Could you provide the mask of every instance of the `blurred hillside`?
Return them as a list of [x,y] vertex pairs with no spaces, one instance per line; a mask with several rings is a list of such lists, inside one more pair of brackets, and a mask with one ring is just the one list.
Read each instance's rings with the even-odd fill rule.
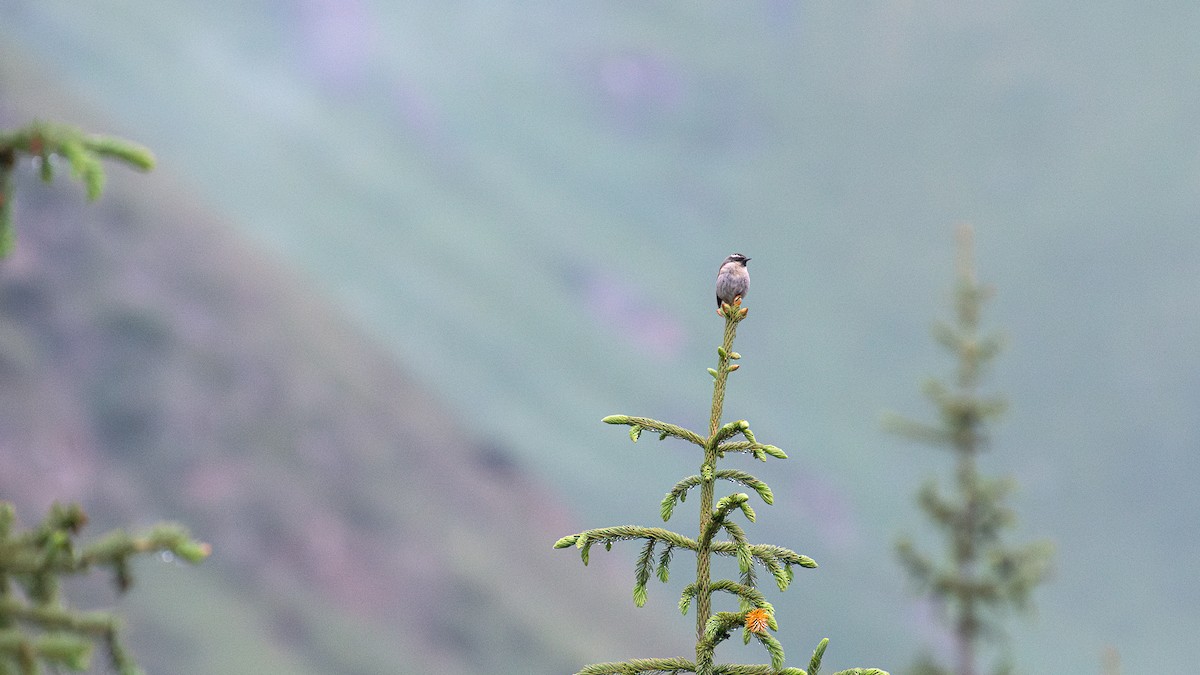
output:
[[[161,518],[180,520],[215,546],[213,558],[195,570],[143,563],[138,588],[118,605],[131,617],[130,639],[150,673],[226,673],[567,672],[580,663],[637,647],[649,651],[668,630],[650,630],[647,614],[628,618],[629,594],[579,579],[577,561],[550,555],[550,543],[578,526],[561,500],[528,478],[505,446],[464,433],[435,400],[303,280],[256,254],[166,179],[117,171],[103,200],[89,207],[67,179],[47,188],[27,170],[17,190],[18,249],[0,267],[0,496],[16,502],[27,523],[37,520],[53,500],[80,500],[94,520],[92,535],[117,525],[143,526]],[[7,128],[31,112],[0,104],[0,126]],[[0,83],[0,100],[9,101],[16,73],[7,62]],[[557,589],[572,588],[568,603]],[[421,306],[407,308],[420,321]]]
[[[511,453],[512,461],[569,498],[586,526],[640,520],[694,460],[675,448],[629,444],[596,421],[609,413],[640,413],[701,427],[717,325],[708,299],[716,264],[733,249],[753,256],[752,315],[738,335],[744,365],[731,385],[729,410],[793,457],[764,471],[779,501],[760,513],[758,536],[813,556],[822,566],[779,599],[782,641],[794,659],[828,634],[831,664],[873,663],[899,671],[920,644],[939,644],[926,612],[906,596],[890,540],[919,519],[911,503],[915,482],[938,467],[937,456],[884,437],[876,421],[882,407],[920,416],[919,377],[949,367],[926,336],[953,280],[952,225],[966,219],[977,226],[980,278],[999,287],[986,318],[1013,338],[997,364],[995,387],[1014,403],[985,470],[1016,475],[1023,538],[1050,537],[1059,544],[1058,577],[1036,596],[1037,620],[1014,631],[1019,664],[1033,671],[1096,672],[1105,645],[1118,647],[1128,668],[1154,672],[1186,661],[1200,624],[1200,590],[1181,561],[1200,553],[1200,505],[1190,481],[1200,470],[1200,318],[1191,310],[1200,278],[1200,41],[1200,8],[1182,0],[1154,5],[1016,2],[986,7],[947,2],[791,3],[324,2],[244,3],[129,2],[117,7],[57,0],[8,0],[0,10],[0,41],[38,74],[14,90],[36,98],[40,79],[69,89],[102,115],[102,128],[153,146],[163,166],[265,252],[301,274],[446,407],[457,429]],[[652,591],[649,609],[670,612],[674,594]],[[550,563],[577,570],[565,553]]]

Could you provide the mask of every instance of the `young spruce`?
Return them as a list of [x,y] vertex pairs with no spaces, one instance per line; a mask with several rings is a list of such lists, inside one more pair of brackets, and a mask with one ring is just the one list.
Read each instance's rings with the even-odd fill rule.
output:
[[[816,568],[813,559],[777,545],[752,544],[734,517],[738,512],[752,523],[756,518],[747,493],[735,493],[714,501],[717,481],[727,481],[752,489],[765,504],[773,504],[773,493],[766,483],[744,471],[716,468],[727,453],[743,453],[765,462],[768,456],[784,460],[788,456],[777,447],[759,442],[745,419],[721,424],[726,382],[729,374],[737,370],[741,355],[732,350],[737,326],[749,313],[737,299],[733,305],[723,304],[718,313],[725,318],[724,341],[718,349],[718,367],[708,370],[714,380],[710,422],[707,437],[675,425],[648,418],[616,415],[603,418],[604,423],[630,426],[630,437],[635,443],[645,430],[658,435],[660,441],[672,436],[694,444],[704,453],[699,474],[680,479],[661,501],[661,516],[665,522],[693,488],[700,488],[700,518],[698,535],[695,539],[658,527],[624,526],[593,529],[559,539],[554,548],[577,547],[585,565],[595,543],[609,549],[616,540],[645,540],[635,566],[634,602],[639,607],[645,604],[651,575],[666,583],[669,565],[676,550],[693,551],[696,556],[696,579],[685,587],[678,607],[685,615],[694,602],[696,610],[695,661],[683,657],[638,659],[585,666],[577,675],[632,675],[658,673],[697,673],[701,675],[817,675],[828,640],[824,638],[813,652],[808,669],[784,667],[784,648],[770,632],[778,629],[773,606],[757,587],[756,565],[768,570],[781,592],[792,582],[795,567]],[[714,664],[714,649],[740,626],[746,644],[752,637],[765,647],[772,663],[766,665]],[[736,556],[740,571],[739,580],[711,578],[712,555]],[[738,611],[712,611],[712,598],[717,591],[738,598]],[[836,675],[888,675],[881,670],[855,668]],[[717,539],[722,531],[729,539]]]
[[[912,670],[921,675],[976,675],[980,642],[999,639],[1001,611],[1008,607],[1027,608],[1031,591],[1049,575],[1052,545],[1045,540],[1018,547],[1005,544],[1001,536],[1016,523],[1015,514],[1005,501],[1016,485],[1010,478],[990,478],[978,471],[977,458],[988,445],[988,422],[1002,414],[1006,406],[1003,398],[983,395],[979,391],[984,371],[1003,344],[998,336],[980,333],[980,312],[991,291],[976,280],[973,264],[971,228],[964,225],[958,231],[958,281],[955,294],[956,323],[935,323],[934,338],[957,357],[957,370],[951,382],[929,379],[923,390],[938,410],[941,424],[929,424],[890,414],[884,422],[894,433],[949,450],[954,459],[954,480],[947,495],[932,478],[919,487],[917,503],[945,538],[946,553],[938,558],[920,552],[911,537],[901,537],[896,546],[898,557],[917,587],[935,603],[953,625],[954,669],[945,668],[927,657]],[[994,672],[1007,672],[1005,663]]]

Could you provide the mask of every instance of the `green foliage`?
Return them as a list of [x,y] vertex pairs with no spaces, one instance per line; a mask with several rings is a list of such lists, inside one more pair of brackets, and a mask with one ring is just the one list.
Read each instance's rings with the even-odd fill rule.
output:
[[[141,672],[120,639],[120,621],[115,615],[103,612],[85,612],[70,607],[62,598],[61,586],[64,578],[86,574],[96,568],[109,570],[118,593],[132,586],[131,559],[140,554],[166,554],[194,564],[209,556],[209,545],[195,541],[179,525],[161,524],[137,536],[118,529],[83,547],[75,539],[88,520],[81,506],[54,504],[45,519],[34,529],[17,531],[15,509],[11,503],[0,501],[0,675],[34,675],[48,669],[88,670],[95,644],[103,644],[113,668],[124,675]],[[152,167],[154,159],[148,150],[119,139],[88,135],[73,127],[36,122],[16,131],[0,133],[0,258],[12,250],[12,172],[21,153],[37,158],[43,181],[53,180],[55,156],[67,160],[73,175],[84,183],[89,201],[100,197],[105,179],[100,159],[116,158],[144,171]]]
[[[990,478],[979,474],[975,459],[988,446],[987,424],[1003,413],[1006,403],[1001,397],[981,395],[978,390],[989,362],[997,355],[1003,342],[998,336],[980,334],[980,314],[991,289],[976,282],[972,262],[970,229],[965,226],[959,230],[959,276],[955,297],[956,324],[936,323],[933,329],[934,339],[957,357],[957,369],[951,382],[930,379],[922,388],[939,413],[940,424],[928,424],[889,414],[884,422],[891,430],[905,437],[950,450],[955,459],[955,479],[949,495],[932,478],[920,486],[916,502],[947,540],[947,553],[939,559],[921,552],[910,538],[901,538],[896,545],[898,558],[919,590],[948,612],[954,627],[957,675],[974,675],[977,647],[982,639],[1000,636],[999,613],[1004,607],[1027,608],[1032,589],[1047,577],[1053,547],[1042,541],[1015,548],[1001,542],[1003,532],[1016,524],[1015,514],[1004,502],[1016,485],[1010,478]],[[917,673],[949,673],[926,655],[915,667]]]
[[116,530],[85,546],[79,546],[75,538],[88,520],[79,505],[54,505],[40,525],[27,531],[15,531],[15,513],[12,504],[0,501],[0,673],[35,674],[44,666],[79,671],[88,669],[95,643],[103,644],[113,668],[124,675],[140,672],[120,640],[120,620],[106,612],[85,612],[69,607],[61,597],[61,582],[66,577],[85,574],[96,568],[110,570],[116,590],[123,592],[132,585],[131,557],[141,554],[166,553],[195,564],[209,555],[209,546],[192,540],[184,529],[173,525],[160,525],[138,536]]
[[[634,601],[639,608],[648,600],[648,584],[653,575],[665,584],[674,552],[681,549],[693,552],[697,558],[697,578],[684,588],[678,605],[684,615],[695,602],[697,631],[696,658],[641,659],[585,666],[577,675],[627,675],[694,672],[703,675],[816,675],[828,640],[823,640],[813,655],[807,672],[798,668],[784,668],[784,650],[778,640],[767,631],[778,630],[774,608],[757,587],[756,566],[768,570],[781,592],[794,580],[794,567],[816,568],[813,559],[782,547],[750,542],[738,519],[754,523],[757,516],[748,493],[737,492],[715,500],[715,483],[723,480],[752,489],[766,505],[774,504],[774,496],[767,484],[745,471],[715,468],[727,452],[746,453],[763,462],[769,456],[784,460],[788,456],[777,447],[759,443],[745,419],[721,424],[726,379],[740,367],[729,362],[742,357],[732,349],[738,323],[746,318],[748,311],[738,303],[722,305],[719,314],[725,318],[724,342],[718,350],[718,366],[707,370],[715,378],[708,436],[650,418],[619,415],[604,417],[603,423],[630,426],[630,439],[637,443],[643,430],[657,432],[660,441],[672,437],[690,442],[704,451],[699,473],[684,478],[675,484],[660,503],[660,517],[668,522],[678,504],[685,502],[691,489],[700,488],[700,531],[695,539],[659,527],[625,526],[592,529],[557,540],[555,548],[577,547],[586,566],[592,546],[599,541],[608,549],[616,541],[637,539],[645,542],[635,562]],[[714,649],[740,627],[743,631],[743,641],[757,640],[770,656],[770,665],[714,664]],[[711,579],[711,559],[713,555],[735,556],[738,562],[739,579]],[[737,597],[739,611],[712,611],[712,595],[719,592]],[[855,669],[837,674],[886,675],[883,671]],[[723,531],[729,539],[716,539]],[[663,546],[655,562],[655,550]]]
[[49,182],[53,180],[56,161],[60,158],[66,161],[73,177],[84,183],[87,199],[92,202],[101,195],[105,181],[102,159],[118,160],[144,172],[154,166],[154,158],[149,149],[119,138],[88,134],[72,126],[35,121],[23,128],[8,132],[0,132],[0,259],[11,251],[15,238],[12,222],[13,187],[12,173],[21,154],[35,159],[42,181]]

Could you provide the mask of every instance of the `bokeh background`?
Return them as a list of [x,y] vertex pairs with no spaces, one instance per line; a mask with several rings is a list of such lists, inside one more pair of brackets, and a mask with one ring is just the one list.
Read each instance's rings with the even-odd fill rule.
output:
[[[788,546],[820,562],[784,594],[772,593],[790,663],[802,665],[820,637],[831,637],[826,667],[875,666],[903,674],[915,653],[948,646],[932,610],[911,596],[890,547],[902,531],[933,541],[912,501],[919,480],[948,467],[945,455],[885,435],[880,411],[930,416],[917,384],[952,367],[927,334],[931,320],[949,315],[956,223],[975,225],[979,276],[997,287],[985,317],[1010,340],[989,383],[1012,402],[983,466],[1018,480],[1016,542],[1049,537],[1057,546],[1055,578],[1035,594],[1036,612],[1015,620],[1006,647],[1025,672],[1094,673],[1111,646],[1131,673],[1164,672],[1194,660],[1200,601],[1193,563],[1200,555],[1200,313],[1200,6],[1190,2],[535,2],[312,0],[297,2],[0,1],[0,122],[10,128],[38,116],[132,138],[154,149],[160,166],[147,177],[114,167],[103,200],[88,207],[77,184],[40,185],[31,166],[18,178],[17,252],[0,266],[0,487],[31,523],[53,499],[82,501],[99,527],[179,519],[215,549],[199,569],[144,560],[135,592],[120,600],[83,590],[128,615],[133,647],[151,673],[566,673],[588,661],[689,654],[691,621],[675,612],[680,582],[651,588],[649,606],[635,610],[630,595],[635,547],[595,553],[588,569],[552,541],[586,527],[656,521],[660,496],[698,461],[684,446],[629,439],[598,420],[609,413],[642,414],[702,428],[721,321],[712,312],[712,281],[720,260],[734,249],[752,257],[753,282],[727,409],[792,458],[750,468],[775,488],[776,506],[761,508],[751,539]],[[718,659],[763,662],[763,654],[722,646]]]

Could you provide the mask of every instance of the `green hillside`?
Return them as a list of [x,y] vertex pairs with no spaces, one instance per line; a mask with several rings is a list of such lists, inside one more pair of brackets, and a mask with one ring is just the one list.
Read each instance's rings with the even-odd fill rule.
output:
[[[1059,546],[1057,578],[1036,596],[1037,621],[1013,632],[1020,663],[1033,671],[1096,672],[1104,645],[1116,645],[1129,667],[1152,672],[1186,661],[1200,622],[1195,585],[1179,562],[1200,551],[1200,510],[1188,479],[1197,473],[1200,320],[1190,311],[1200,273],[1200,136],[1196,129],[1200,11],[1185,1],[1151,7],[1019,2],[987,7],[946,3],[469,3],[126,3],[117,8],[55,0],[15,1],[0,8],[0,41],[45,78],[86,100],[106,125],[155,148],[163,168],[273,258],[301,273],[448,409],[456,427],[505,451],[591,522],[627,522],[646,512],[691,456],[624,444],[596,421],[605,414],[636,411],[698,427],[717,320],[709,307],[715,265],[733,249],[753,256],[752,317],[738,337],[748,358],[730,396],[732,417],[749,417],[794,458],[769,478],[779,501],[761,520],[764,537],[813,556],[823,567],[778,604],[781,624],[805,628],[779,637],[793,655],[829,634],[832,653],[899,670],[919,645],[940,640],[925,611],[907,597],[889,543],[919,517],[910,502],[916,480],[935,469],[925,451],[885,438],[876,424],[881,408],[922,411],[916,380],[942,364],[926,334],[953,280],[952,226],[963,219],[977,226],[980,276],[999,287],[990,317],[1012,337],[994,380],[1014,403],[986,471],[1015,473],[1025,538],[1051,537]],[[249,434],[289,447],[287,418],[263,429],[260,411],[245,411]],[[616,477],[631,496],[611,494],[615,452],[646,462],[635,474]],[[650,609],[672,610],[673,592],[651,592]],[[39,86],[24,82],[19,95],[36,96]]]

